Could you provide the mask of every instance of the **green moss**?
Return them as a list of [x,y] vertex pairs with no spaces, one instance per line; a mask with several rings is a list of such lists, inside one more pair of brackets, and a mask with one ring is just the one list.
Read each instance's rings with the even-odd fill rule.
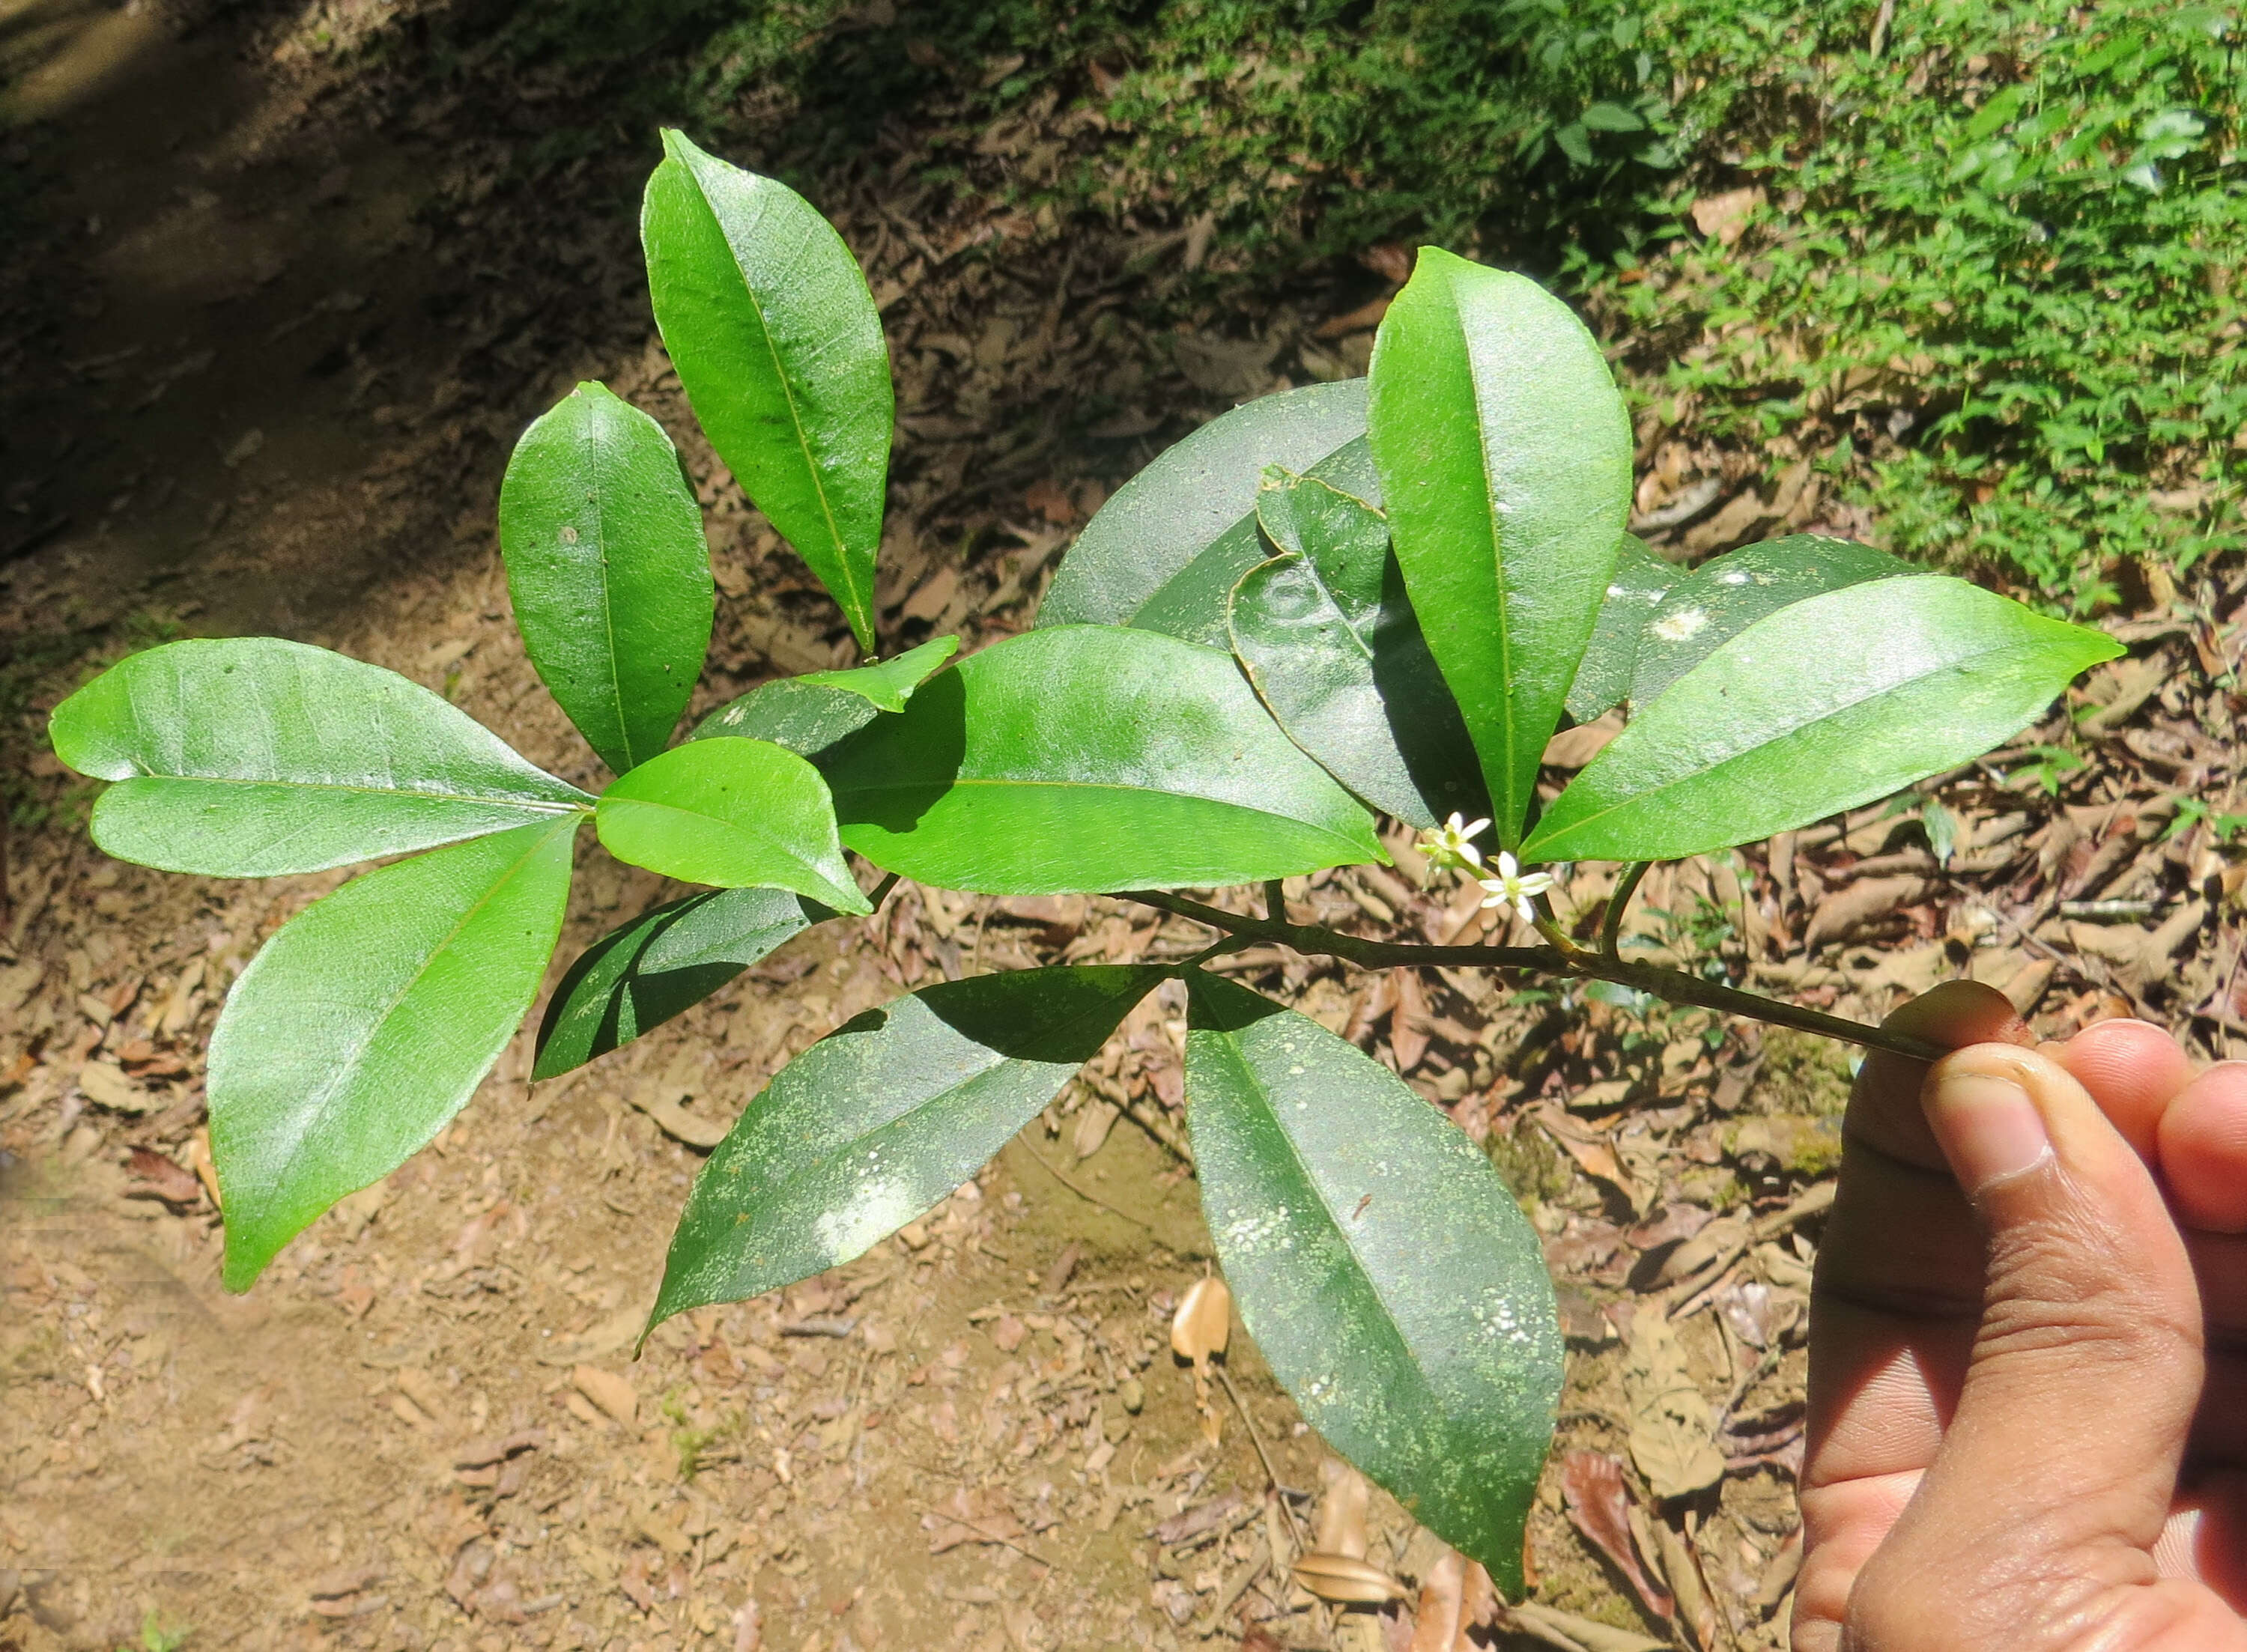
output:
[[1762,1114],[1836,1116],[1845,1111],[1853,1080],[1850,1050],[1832,1040],[1786,1028],[1766,1027],[1763,1036],[1764,1059],[1748,1103]]
[[1525,1208],[1559,1198],[1568,1191],[1574,1180],[1573,1168],[1543,1131],[1519,1124],[1510,1135],[1492,1131],[1487,1144],[1490,1157],[1509,1188]]

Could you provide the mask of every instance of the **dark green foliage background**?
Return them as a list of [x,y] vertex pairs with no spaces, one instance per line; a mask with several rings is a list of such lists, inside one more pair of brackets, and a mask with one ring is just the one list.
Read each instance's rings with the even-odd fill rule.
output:
[[[1192,293],[1285,277],[1384,239],[1425,239],[1554,280],[1620,340],[1634,391],[1685,433],[1745,444],[1796,431],[1902,553],[2002,570],[2077,611],[2104,602],[2132,558],[2188,569],[2235,529],[2247,399],[2232,274],[2247,258],[2239,124],[2247,62],[2230,8],[2119,0],[1920,0],[1901,6],[1875,53],[1875,0],[1329,0],[1051,3],[1053,0],[570,1],[508,12],[475,56],[636,65],[601,127],[557,131],[552,153],[604,147],[656,115],[685,119],[713,140],[783,118],[802,172],[862,150],[887,119],[929,130],[925,178],[991,189],[973,147],[990,123],[1017,116],[1069,135],[1053,152],[1006,167],[999,190],[1025,206],[1153,228],[1215,215],[1215,249]],[[1768,201],[1733,246],[1699,235],[1687,215],[1697,196],[1758,185]]]

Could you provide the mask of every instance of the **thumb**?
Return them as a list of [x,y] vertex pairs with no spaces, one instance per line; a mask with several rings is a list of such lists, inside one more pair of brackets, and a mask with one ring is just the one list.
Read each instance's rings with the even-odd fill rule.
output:
[[[2066,1645],[2114,1587],[2153,1581],[2152,1546],[2170,1509],[2180,1458],[2203,1384],[2202,1311],[2186,1249],[2148,1170],[2081,1086],[2052,1060],[2014,1046],[1981,1043],[1936,1063],[1922,1093],[1929,1123],[1985,1231],[1984,1304],[1955,1413],[1937,1455],[1871,1573],[1895,1561],[1939,1571],[1950,1587],[1929,1592],[1965,1611],[1934,1644],[1979,1645],[1970,1627],[2009,1626],[1991,1645]],[[2047,1626],[2049,1638],[2019,1633],[2028,1624]]]

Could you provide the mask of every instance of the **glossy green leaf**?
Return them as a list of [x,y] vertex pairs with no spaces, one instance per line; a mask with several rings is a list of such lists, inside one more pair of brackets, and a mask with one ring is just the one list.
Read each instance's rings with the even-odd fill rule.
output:
[[809,673],[798,680],[812,685],[844,691],[865,699],[881,712],[901,712],[915,690],[954,656],[960,644],[957,636],[946,636],[930,640],[886,661],[850,669]]
[[709,891],[657,907],[597,941],[570,965],[550,1000],[539,1033],[534,1079],[550,1078],[620,1047],[711,995],[810,925],[836,914],[788,891],[746,887]]
[[1380,470],[1397,556],[1430,647],[1458,705],[1482,763],[1501,843],[1516,843],[1534,797],[1539,767],[1605,597],[1629,513],[1633,448],[1632,427],[1597,343],[1565,305],[1526,277],[1480,267],[1436,248],[1423,248],[1412,277],[1385,314],[1372,359],[1368,437]]
[[[1364,433],[1365,381],[1348,380],[1280,392],[1233,408],[1163,452],[1102,505],[1067,554],[1041,607],[1037,624],[1141,625],[1140,611],[1246,520],[1249,541],[1260,476],[1268,464],[1301,471]],[[1195,638],[1223,647],[1224,597],[1242,572],[1263,557],[1253,542],[1215,589],[1216,636]]]
[[[1270,557],[1272,548],[1257,514],[1252,509],[1151,595],[1129,622],[1132,628],[1156,631],[1223,651],[1230,651],[1229,612],[1233,592],[1242,577]],[[1358,436],[1311,466],[1304,474],[1378,509],[1381,498],[1379,482],[1364,439]]]
[[215,876],[261,877],[323,870],[577,814],[593,801],[584,792],[535,768],[463,712],[399,674],[326,651],[277,638],[180,641],[128,658],[72,695],[53,712],[50,734],[58,757],[79,774],[114,782],[95,803],[92,838],[110,855],[166,870]]
[[2103,633],[2052,620],[1954,577],[1923,575],[1862,583],[1798,602],[1758,621],[1722,645],[1638,714],[1553,803],[1523,850],[1526,860],[1670,860],[1759,839],[1889,795],[1922,778],[1975,758],[2036,720],[2073,676],[2124,651]]
[[1191,973],[1185,1082],[1189,1123],[1206,1223],[1249,1334],[1306,1418],[1333,1447],[1396,1496],[1413,1518],[1488,1569],[1501,1588],[1518,1594],[1524,1526],[1549,1442],[1563,1373],[1563,1348],[1552,1287],[1537,1236],[1484,1153],[1392,1073],[1323,1027],[1226,980]]
[[708,154],[675,130],[665,131],[666,158],[651,176],[643,204],[642,231],[655,317],[680,379],[714,447],[760,509],[793,544],[840,604],[863,648],[874,646],[873,576],[882,522],[895,403],[879,316],[860,268],[841,237],[809,202],[778,181],[744,171]]
[[1416,827],[1430,827],[1452,811],[1485,816],[1489,811],[1473,750],[1457,707],[1427,649],[1390,549],[1386,521],[1374,507],[1323,481],[1274,472],[1259,504],[1260,520],[1269,541],[1288,553],[1243,575],[1231,599],[1231,642],[1260,694],[1290,737],[1361,798]]
[[878,707],[861,694],[793,677],[763,684],[705,718],[687,736],[690,742],[722,736],[768,741],[806,758],[814,757],[883,715]]
[[1656,555],[1634,536],[1626,535],[1619,547],[1617,559],[1591,638],[1578,666],[1565,704],[1568,715],[1578,723],[1590,722],[1629,698],[1633,674],[1645,627],[1668,590],[1684,576],[1684,570]]
[[435,1135],[463,1106],[513,1035],[543,979],[567,905],[576,818],[518,828],[392,865],[346,884],[297,915],[264,945],[233,986],[209,1043],[208,1083],[210,1142],[225,1214],[224,1284],[244,1291],[282,1246],[337,1200],[384,1177]]
[[611,769],[621,774],[665,748],[700,673],[713,623],[713,582],[700,511],[668,437],[656,420],[596,383],[584,383],[529,428],[514,450],[499,496],[499,533],[515,613],[532,663],[556,700]]
[[1049,1102],[1164,973],[1143,966],[1076,966],[994,974],[938,985],[855,1017],[787,1065],[750,1103],[699,1174],[673,1239],[651,1326],[693,1307],[749,1298],[850,1260],[951,1193]]
[[1923,572],[1895,556],[1864,545],[1809,535],[1797,535],[1745,547],[1711,559],[1671,585],[1644,627],[1635,661],[1629,697],[1634,711],[1643,707],[1725,641],[1770,613],[1809,597],[1873,580]]
[[1100,625],[1040,629],[997,643],[930,680],[899,716],[883,717],[822,756],[846,844],[880,866],[941,888],[1031,894],[1246,883],[1384,857],[1368,812],[1284,736],[1227,656],[1151,632]]
[[749,739],[693,741],[660,754],[614,782],[597,803],[596,823],[602,843],[618,858],[686,882],[730,887],[766,887],[792,891],[850,913],[871,911],[844,863],[827,784],[809,761],[775,744]]

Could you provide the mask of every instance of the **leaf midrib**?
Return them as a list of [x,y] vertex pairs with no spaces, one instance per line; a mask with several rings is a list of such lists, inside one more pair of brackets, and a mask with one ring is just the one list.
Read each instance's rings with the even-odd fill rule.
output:
[[664,811],[708,824],[754,845],[768,846],[773,852],[827,881],[814,864],[773,836],[732,818],[678,803],[612,793],[600,801],[611,809],[634,808]]
[[[862,619],[871,632],[871,592],[862,592],[850,562],[850,549],[838,526],[818,459],[797,403],[796,389],[775,343],[762,303],[724,224],[703,188],[699,172],[691,164],[685,166],[697,195],[725,246],[757,324],[758,338],[771,360],[827,531],[837,552],[837,566],[851,599],[853,625]],[[767,209],[762,199],[757,206],[761,218]]]
[[314,782],[284,778],[162,773],[147,770],[126,779],[211,785],[268,786],[290,789],[460,803],[470,802],[514,809],[541,815],[590,814],[593,800],[589,795],[584,802],[563,799],[536,799],[495,794],[427,790],[412,787],[384,787],[334,782]]
[[1906,690],[1916,688],[1991,656],[2019,652],[2026,644],[1998,644],[1954,657],[1935,669],[1894,682],[1834,705],[1765,739],[1738,749],[1719,760],[1648,789],[1634,792],[1596,811],[1569,823],[1539,848],[1547,847],[1586,829],[1621,809],[1640,806],[1676,788],[1701,781],[1786,740],[1793,739],[1827,720]]
[[[1154,787],[1123,785],[1118,782],[956,776],[942,783],[946,789],[976,787],[1014,787],[1112,792],[1131,795],[1157,795],[1233,810],[1254,817],[1285,822],[1349,843],[1357,841],[1333,827],[1303,818],[1196,793],[1167,790]],[[932,783],[926,781],[890,781],[840,789],[835,793],[839,806],[841,800],[884,793],[923,791]],[[878,824],[853,821],[850,825]]]
[[[873,1129],[835,1143],[816,1160],[789,1173],[785,1179],[768,1184],[760,1193],[761,1198],[789,1187],[839,1155],[911,1123],[927,1110],[1011,1063],[1082,1066],[1090,1056],[1075,1058],[1003,1054],[972,1038],[971,1042],[994,1058],[957,1082],[904,1109]],[[1107,1005],[1089,1007],[1048,1029],[1046,1037],[1055,1041],[1069,1031],[1100,1020],[1108,1014]],[[1112,1016],[1118,1027],[1133,1006],[1128,1004]],[[1142,1000],[1156,983],[1151,979],[1138,996]]]
[[602,453],[601,433],[604,408],[589,399],[584,440],[589,457],[588,469],[595,491],[592,513],[596,536],[595,550],[599,581],[605,650],[604,655],[611,690],[611,711],[616,724],[618,745],[625,758],[626,771],[638,764],[625,707],[625,700],[617,639],[611,576],[607,550],[608,530],[604,476],[600,461]]
[[1237,1032],[1222,1033],[1236,1065],[1287,1149],[1297,1181],[1305,1189],[1345,1248],[1365,1287],[1381,1307],[1383,1319],[1405,1353],[1411,1371],[1430,1410],[1443,1422],[1445,1432],[1449,1432],[1449,1417],[1428,1378],[1417,1348],[1390,1311],[1360,1249],[1310,1173],[1300,1147],[1287,1129],[1267,1085],[1258,1077]]
[[489,884],[438,944],[432,947],[420,964],[377,1017],[373,1018],[346,1058],[338,1062],[331,1082],[316,1091],[311,1106],[300,1111],[301,1127],[289,1133],[283,1175],[276,1184],[284,1187],[292,1179],[316,1117],[323,1123],[331,1103],[356,1075],[378,1035],[441,958],[449,952],[469,925],[521,872],[526,864],[548,847],[559,826],[543,833]]

